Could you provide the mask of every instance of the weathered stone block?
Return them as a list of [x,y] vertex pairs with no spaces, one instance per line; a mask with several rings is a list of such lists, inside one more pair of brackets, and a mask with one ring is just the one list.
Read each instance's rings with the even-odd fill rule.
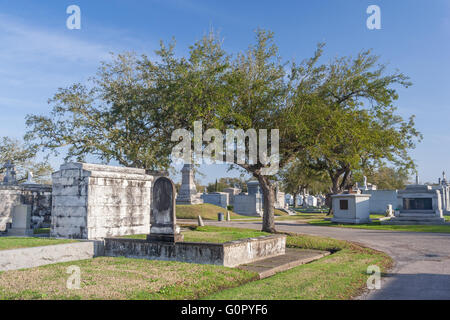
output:
[[52,226],[52,234],[72,238],[82,238],[97,239],[109,236],[132,234],[139,232],[148,233],[150,226],[151,189],[153,177],[146,174],[144,169],[128,168],[80,163],[68,163],[61,166],[60,171],[53,175],[56,190],[53,195]]

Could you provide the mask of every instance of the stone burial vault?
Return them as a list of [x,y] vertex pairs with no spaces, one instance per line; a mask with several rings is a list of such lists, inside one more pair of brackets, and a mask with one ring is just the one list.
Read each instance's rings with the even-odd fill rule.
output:
[[221,243],[206,243],[184,242],[179,227],[176,223],[176,207],[175,203],[176,195],[175,187],[172,181],[165,177],[161,177],[156,180],[152,189],[152,203],[150,232],[145,239],[105,238],[104,255],[113,257],[122,256],[133,258],[138,258],[158,260],[189,262],[193,263],[210,264],[232,267],[266,258],[285,254],[286,235],[273,235]]

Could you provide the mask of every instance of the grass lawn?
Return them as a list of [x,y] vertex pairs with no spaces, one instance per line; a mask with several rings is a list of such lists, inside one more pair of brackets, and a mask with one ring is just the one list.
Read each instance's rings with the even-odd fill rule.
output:
[[286,212],[278,209],[274,209],[274,215],[277,216],[288,216],[290,215]]
[[345,241],[302,235],[288,236],[287,243],[289,247],[338,251],[333,254],[312,263],[296,267],[268,278],[261,280],[250,282],[239,287],[225,290],[207,296],[203,299],[240,300],[244,299],[253,300],[261,300],[276,299],[289,300],[306,299],[310,300],[329,299],[350,299],[363,293],[368,276],[366,272],[369,265],[378,265],[383,273],[393,265],[390,257],[383,253],[368,248],[364,248]]
[[39,229],[34,229],[33,232],[35,234],[49,234],[50,232],[50,228],[37,228]]
[[[257,280],[256,274],[235,268],[228,268],[217,266],[137,259],[104,257],[49,265],[30,269],[0,272],[0,300],[9,299],[184,299],[252,299],[347,299],[357,296],[364,290],[367,277],[366,270],[369,265],[377,265],[384,271],[392,264],[391,259],[385,254],[344,241],[318,237],[297,235],[288,235],[287,246],[298,248],[328,250],[336,253],[320,260],[301,266],[262,280]],[[266,234],[255,230],[222,227],[207,226],[194,228],[184,232],[186,241],[201,241],[222,242],[236,239],[259,236]],[[66,282],[69,276],[66,272],[67,267],[72,265],[79,266],[81,271],[81,289],[66,289]]]
[[[179,219],[197,219],[199,215],[205,220],[218,220],[218,213],[221,212],[225,214],[224,218],[226,218],[227,209],[211,204],[205,203],[204,204],[190,205],[176,205],[176,217]],[[247,218],[245,216],[239,215],[235,213],[230,211],[230,215],[231,219]]]
[[[177,219],[197,219],[199,215],[205,220],[218,220],[218,213],[221,212],[225,214],[224,218],[226,218],[227,209],[211,204],[205,203],[204,204],[190,205],[176,205],[176,215]],[[250,216],[240,215],[231,211],[230,212],[230,216],[232,220],[239,219],[250,219],[255,218]],[[275,209],[275,216],[286,216],[289,214],[280,210]],[[263,218],[257,218],[260,220]]]
[[[397,231],[412,232],[421,232],[444,233],[450,233],[450,225],[382,225],[379,221],[375,221],[370,224],[351,225],[343,224],[335,224],[330,221],[318,220],[307,221],[311,225],[332,227],[353,228],[360,229],[383,230]],[[449,221],[447,218],[446,216],[446,220]]]
[[[138,299],[142,300],[173,299],[195,299],[226,288],[234,287],[255,279],[256,274],[238,269],[228,268],[218,266],[191,264],[186,263],[123,258],[100,257],[92,259],[49,265],[31,269],[11,271],[0,273],[0,300],[21,299],[75,299]],[[66,272],[67,268],[72,265],[80,266],[81,274],[81,289],[66,289],[66,282],[69,276]]]
[[44,246],[51,245],[76,242],[76,240],[62,239],[41,238],[25,237],[0,237],[0,250],[5,250],[21,248],[34,247]]
[[321,208],[311,208],[313,207],[308,208],[298,207],[294,208],[290,207],[292,209],[300,213],[326,213],[328,212],[328,208],[325,207]]
[[[226,242],[240,239],[256,237],[266,235],[268,235],[268,233],[250,229],[241,229],[225,227],[209,226],[197,227],[189,226],[189,231],[183,231],[184,239],[185,242],[205,242],[222,243]],[[147,235],[133,235],[131,236],[124,236],[124,238],[145,239]]]

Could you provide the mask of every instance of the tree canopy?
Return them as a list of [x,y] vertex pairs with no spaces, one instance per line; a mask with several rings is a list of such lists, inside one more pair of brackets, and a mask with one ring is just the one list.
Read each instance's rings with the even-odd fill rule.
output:
[[19,182],[27,180],[27,172],[33,172],[34,181],[40,183],[50,183],[50,176],[52,169],[46,158],[38,160],[36,156],[37,150],[25,144],[18,139],[7,137],[2,137],[0,140],[0,174],[4,174],[5,170],[4,165],[7,161],[11,161],[15,166],[16,178]]
[[[32,115],[27,116],[28,133],[25,138],[37,146],[56,151],[64,146],[68,147],[67,157],[82,160],[90,153],[105,162],[117,161],[122,165],[156,170],[168,168],[174,160],[171,154],[173,147],[180,141],[172,141],[172,133],[179,128],[193,131],[195,121],[201,121],[202,129],[214,128],[223,133],[228,129],[256,130],[260,155],[265,136],[260,133],[267,133],[267,150],[275,150],[262,155],[270,155],[268,163],[259,158],[252,164],[249,153],[245,154],[246,162],[235,164],[249,172],[259,181],[264,197],[263,231],[273,232],[276,170],[267,175],[267,169],[275,165],[282,168],[299,158],[308,162],[302,164],[317,172],[326,172],[331,180],[333,193],[345,188],[353,171],[388,161],[410,169],[414,165],[407,151],[414,147],[415,139],[421,135],[414,129],[413,117],[406,121],[396,114],[394,102],[398,97],[395,86],[410,86],[408,78],[399,72],[388,74],[385,66],[377,63],[379,58],[364,50],[355,57],[343,57],[324,64],[319,63],[324,48],[320,44],[312,57],[297,64],[282,60],[272,34],[264,30],[257,30],[255,43],[243,52],[233,55],[226,52],[219,38],[213,34],[207,35],[190,47],[188,57],[176,57],[174,41],[167,46],[162,42],[154,60],[145,55],[119,54],[109,63],[103,63],[97,75],[89,82],[60,89],[49,102],[53,107],[50,116]],[[206,147],[208,141],[201,141],[202,147]],[[246,138],[245,147],[249,148],[250,142]]]

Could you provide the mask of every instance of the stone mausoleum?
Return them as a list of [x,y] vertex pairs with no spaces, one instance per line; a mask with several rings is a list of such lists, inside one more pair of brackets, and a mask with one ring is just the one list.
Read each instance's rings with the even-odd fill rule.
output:
[[99,239],[107,237],[135,234],[147,234],[150,229],[151,192],[154,176],[146,174],[144,169],[120,167],[82,163],[68,163],[61,165],[60,170],[52,174],[53,185],[52,206],[51,237],[86,239]]
[[371,195],[367,194],[363,194],[359,193],[348,193],[333,195],[332,197],[333,217],[331,221],[335,223],[352,224],[362,224],[371,222],[370,217],[370,199]]
[[201,195],[201,199],[202,199],[204,203],[207,203],[215,205],[226,209],[229,203],[229,193],[223,192],[214,192],[210,193],[204,193]]
[[[263,216],[263,205],[264,201],[262,192],[258,181],[254,180],[247,181],[247,188],[248,192],[239,194],[234,196],[233,203],[233,211],[239,214],[253,216]],[[279,191],[279,187],[277,185],[275,192],[275,202],[274,207],[277,209],[285,210],[287,206],[286,204],[285,193]]]
[[[33,229],[50,227],[51,221],[52,193],[52,186],[43,184],[34,183],[31,178],[32,174],[28,172],[28,180],[20,185],[16,178],[16,174],[14,165],[10,161],[5,164],[6,172],[3,180],[0,184],[0,232],[4,232],[11,228],[14,223],[14,212],[18,213],[24,211],[29,212],[30,220],[27,224],[28,228]],[[29,208],[22,207],[27,205]]]
[[247,188],[248,192],[239,194],[234,196],[234,202],[233,211],[237,213],[242,215],[255,216],[262,216],[263,212],[263,198],[262,194],[260,190],[259,183],[258,181],[249,181],[247,184]]
[[445,220],[443,217],[441,192],[428,185],[414,184],[416,185],[408,185],[405,190],[399,190],[397,197],[397,207],[395,211],[395,217],[389,220],[382,221],[383,224],[398,224],[402,225],[409,224],[444,224]]

